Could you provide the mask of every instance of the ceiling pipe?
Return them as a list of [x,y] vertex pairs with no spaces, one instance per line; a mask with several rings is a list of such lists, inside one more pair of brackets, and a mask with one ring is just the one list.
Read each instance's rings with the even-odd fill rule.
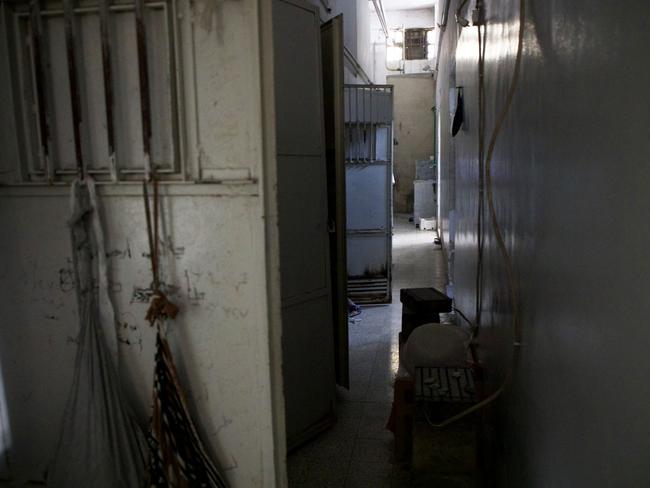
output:
[[382,0],[372,0],[374,7],[383,31],[386,38],[390,37],[389,36],[389,32],[384,10],[383,7]]
[[355,56],[351,53],[347,47],[344,47],[344,57],[352,66],[354,70],[356,75],[361,77],[363,81],[367,84],[374,84],[358,61],[356,60]]
[[445,7],[441,19],[441,24],[438,24],[439,30],[437,51],[435,68],[434,70],[438,73],[439,64],[442,42],[443,35],[446,29],[447,24],[450,5],[451,0],[445,0]]

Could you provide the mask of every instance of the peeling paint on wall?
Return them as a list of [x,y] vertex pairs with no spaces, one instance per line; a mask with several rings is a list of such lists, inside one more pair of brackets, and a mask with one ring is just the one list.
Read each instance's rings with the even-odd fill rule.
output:
[[[204,392],[190,401],[201,435],[209,442],[208,449],[227,471],[228,480],[234,488],[272,487],[275,481],[274,442],[269,364],[268,321],[263,199],[256,183],[261,167],[260,53],[258,1],[224,2],[223,43],[192,25],[190,1],[178,1],[179,69],[187,83],[179,93],[183,103],[184,161],[194,166],[200,147],[205,155],[203,164],[217,173],[247,175],[249,179],[242,184],[214,183],[205,186],[182,183],[162,184],[162,194],[169,190],[174,195],[162,197],[163,232],[161,241],[163,290],[182,308],[177,320],[169,326],[169,338],[184,388]],[[19,480],[41,479],[52,453],[71,382],[79,328],[74,289],[76,283],[69,258],[68,197],[59,187],[13,188],[0,187],[1,256],[11,256],[0,263],[3,317],[0,327],[1,381],[6,391],[9,423],[12,434],[10,473],[0,473]],[[99,191],[105,222],[110,293],[116,309],[121,384],[142,424],[146,424],[150,410],[155,332],[144,319],[151,292],[151,276],[141,196],[127,184]],[[0,133],[16,124],[11,110],[11,121],[0,112]],[[0,167],[9,165],[4,145],[0,150]],[[0,35],[4,35],[5,22],[0,22]],[[6,59],[0,56],[0,67],[5,68]]]

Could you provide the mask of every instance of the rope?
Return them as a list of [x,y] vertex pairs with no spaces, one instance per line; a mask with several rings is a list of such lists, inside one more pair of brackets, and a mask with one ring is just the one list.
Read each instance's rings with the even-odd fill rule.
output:
[[146,319],[151,325],[158,324],[159,331],[162,319],[169,318],[175,318],[178,313],[178,307],[170,301],[161,290],[161,286],[159,272],[159,256],[158,249],[159,243],[158,226],[159,214],[158,181],[152,174],[151,180],[153,185],[153,216],[150,207],[147,181],[143,179],[143,193],[151,267],[153,279],[152,284],[152,298],[146,315]]
[[156,488],[167,488],[171,486],[188,487],[224,488],[228,486],[223,474],[210,459],[190,415],[187,401],[180,383],[171,351],[164,334],[163,325],[166,319],[175,317],[179,310],[177,306],[170,302],[161,290],[159,254],[159,200],[157,180],[153,174],[150,179],[153,185],[153,211],[150,206],[147,180],[143,180],[143,194],[152,273],[153,277],[152,288],[153,293],[146,317],[150,324],[157,327],[154,384],[153,407],[149,433],[147,437],[150,450],[147,487]]
[[519,306],[512,262],[497,218],[494,202],[491,168],[494,150],[499,134],[513,101],[520,72],[525,22],[525,0],[520,0],[520,20],[517,53],[511,81],[505,104],[500,113],[491,136],[487,152],[485,164],[485,180],[489,213],[496,240],[506,268],[510,298],[512,310],[514,341],[515,345],[521,342],[521,327],[519,313]]

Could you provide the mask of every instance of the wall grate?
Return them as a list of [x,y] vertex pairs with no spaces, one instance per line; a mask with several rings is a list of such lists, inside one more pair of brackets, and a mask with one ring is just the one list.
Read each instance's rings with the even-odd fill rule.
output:
[[348,295],[354,302],[359,304],[380,303],[385,303],[390,301],[390,281],[386,278],[369,279],[357,278],[350,278],[348,281]]

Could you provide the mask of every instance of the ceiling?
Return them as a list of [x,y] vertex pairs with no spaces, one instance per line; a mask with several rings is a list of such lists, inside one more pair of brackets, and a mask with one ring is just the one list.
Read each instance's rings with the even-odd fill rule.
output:
[[438,2],[431,0],[381,0],[385,11],[392,10],[399,10],[431,8]]

